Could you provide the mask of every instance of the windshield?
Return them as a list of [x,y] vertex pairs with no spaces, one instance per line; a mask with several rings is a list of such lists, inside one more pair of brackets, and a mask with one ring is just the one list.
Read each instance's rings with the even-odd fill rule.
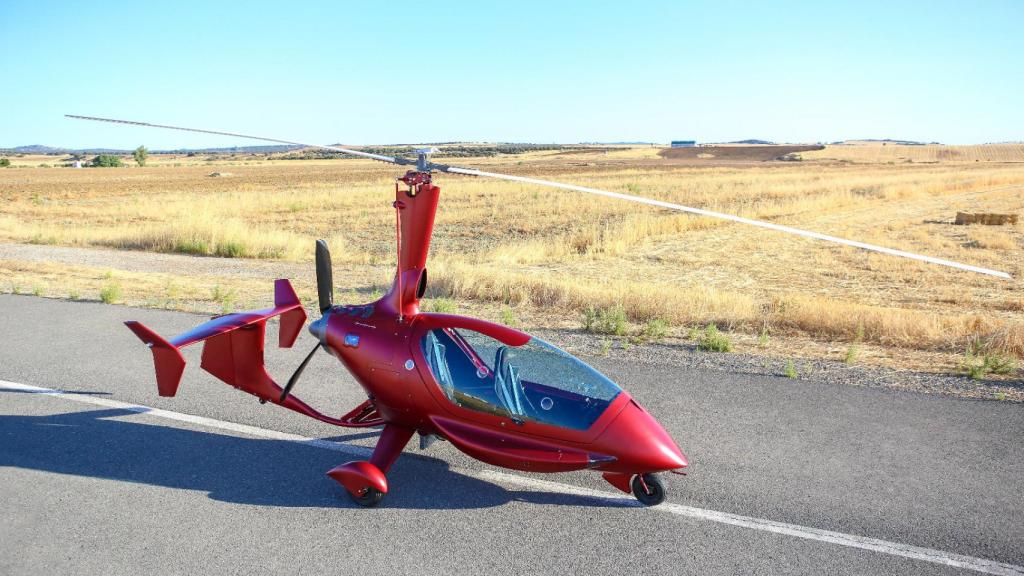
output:
[[432,330],[422,339],[422,348],[432,374],[450,401],[462,407],[508,417],[521,421],[531,421],[580,430],[589,428],[621,390],[616,384],[580,360],[542,340],[532,338],[522,346],[507,346],[496,340],[477,332],[449,328]]

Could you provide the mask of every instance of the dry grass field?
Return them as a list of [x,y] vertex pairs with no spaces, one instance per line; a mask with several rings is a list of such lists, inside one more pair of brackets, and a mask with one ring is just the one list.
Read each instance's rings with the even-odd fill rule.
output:
[[[951,158],[929,146],[831,146],[803,154],[804,162],[699,163],[660,157],[656,148],[556,152],[455,160],[451,163],[570,182],[729,212],[1007,271],[1015,277],[1006,281],[613,200],[519,184],[441,175],[442,194],[430,264],[432,306],[455,306],[528,327],[580,328],[584,312],[623,309],[633,334],[663,322],[675,338],[686,339],[692,328],[715,324],[748,351],[956,371],[967,351],[1024,359],[1024,226],[953,226],[956,211],[1024,212],[1024,150],[1003,160],[989,159],[989,147],[949,148]],[[362,299],[389,284],[393,257],[393,167],[362,160],[277,160],[158,157],[146,168],[75,169],[38,167],[45,162],[26,157],[14,162],[24,168],[0,169],[0,243],[124,249],[127,261],[155,251],[204,256],[201,267],[146,274],[127,266],[116,269],[13,259],[0,260],[0,290],[42,293],[47,296],[98,299],[102,290],[117,286],[116,300],[176,308],[214,308],[230,294],[230,307],[264,306],[270,292],[270,280],[217,272],[223,258],[273,260],[284,269],[311,261],[314,238],[329,239],[342,299]],[[312,277],[296,281],[302,296],[313,299]]]
[[827,145],[824,150],[801,152],[802,158],[810,160],[833,160],[866,163],[890,162],[911,163],[1008,162],[1024,162],[1024,143],[957,146],[926,144],[928,145],[901,145],[889,143],[885,145],[875,142],[850,143],[838,145]]

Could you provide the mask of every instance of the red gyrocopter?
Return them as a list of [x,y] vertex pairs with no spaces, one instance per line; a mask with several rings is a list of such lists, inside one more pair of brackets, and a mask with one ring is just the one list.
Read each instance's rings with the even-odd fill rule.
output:
[[[266,320],[280,315],[279,347],[291,348],[308,316],[288,280],[275,280],[273,308],[220,316],[168,341],[137,321],[125,323],[153,352],[159,395],[175,396],[186,362],[179,349],[203,341],[201,367],[222,381],[259,398],[261,403],[271,402],[326,423],[344,427],[384,427],[370,460],[344,463],[326,473],[345,487],[355,503],[374,507],[389,490],[386,474],[413,435],[419,433],[421,447],[443,437],[469,456],[496,466],[533,472],[599,471],[609,483],[648,506],[663,502],[666,492],[658,472],[684,473],[689,461],[663,427],[629,394],[601,373],[564,351],[516,329],[475,318],[421,312],[419,304],[427,285],[426,262],[440,190],[432,181],[433,172],[489,177],[578,191],[747,224],[1008,279],[1006,273],[745,218],[610,191],[433,163],[429,159],[430,149],[419,150],[417,159],[386,156],[348,149],[239,134],[111,119],[68,115],[73,118],[230,136],[325,149],[395,164],[415,166],[398,179],[395,188],[397,271],[390,291],[376,302],[360,305],[334,305],[331,259],[325,241],[316,241],[316,276],[321,317],[310,324],[309,330],[319,340],[282,389],[267,372],[263,361]],[[315,352],[321,348],[341,361],[364,389],[369,399],[345,415],[337,418],[324,415],[290,393]]]

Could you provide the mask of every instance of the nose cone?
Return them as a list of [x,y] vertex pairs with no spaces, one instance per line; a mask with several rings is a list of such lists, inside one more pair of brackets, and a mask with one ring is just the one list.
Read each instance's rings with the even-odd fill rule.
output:
[[601,447],[597,451],[616,457],[616,461],[599,469],[629,473],[667,471],[687,467],[689,461],[662,426],[645,410],[632,400],[595,442]]

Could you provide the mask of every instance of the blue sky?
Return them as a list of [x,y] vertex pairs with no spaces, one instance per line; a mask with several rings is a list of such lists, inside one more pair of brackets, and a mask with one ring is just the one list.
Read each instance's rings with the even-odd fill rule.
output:
[[54,146],[167,147],[235,145],[238,140],[64,120],[62,113],[108,116],[246,132],[320,143],[379,143],[465,140],[555,142],[692,139],[714,141],[754,138],[801,142],[884,137],[962,143],[1024,140],[1024,1],[1007,1],[711,2],[329,2],[41,2],[0,0],[0,147],[40,143]]

